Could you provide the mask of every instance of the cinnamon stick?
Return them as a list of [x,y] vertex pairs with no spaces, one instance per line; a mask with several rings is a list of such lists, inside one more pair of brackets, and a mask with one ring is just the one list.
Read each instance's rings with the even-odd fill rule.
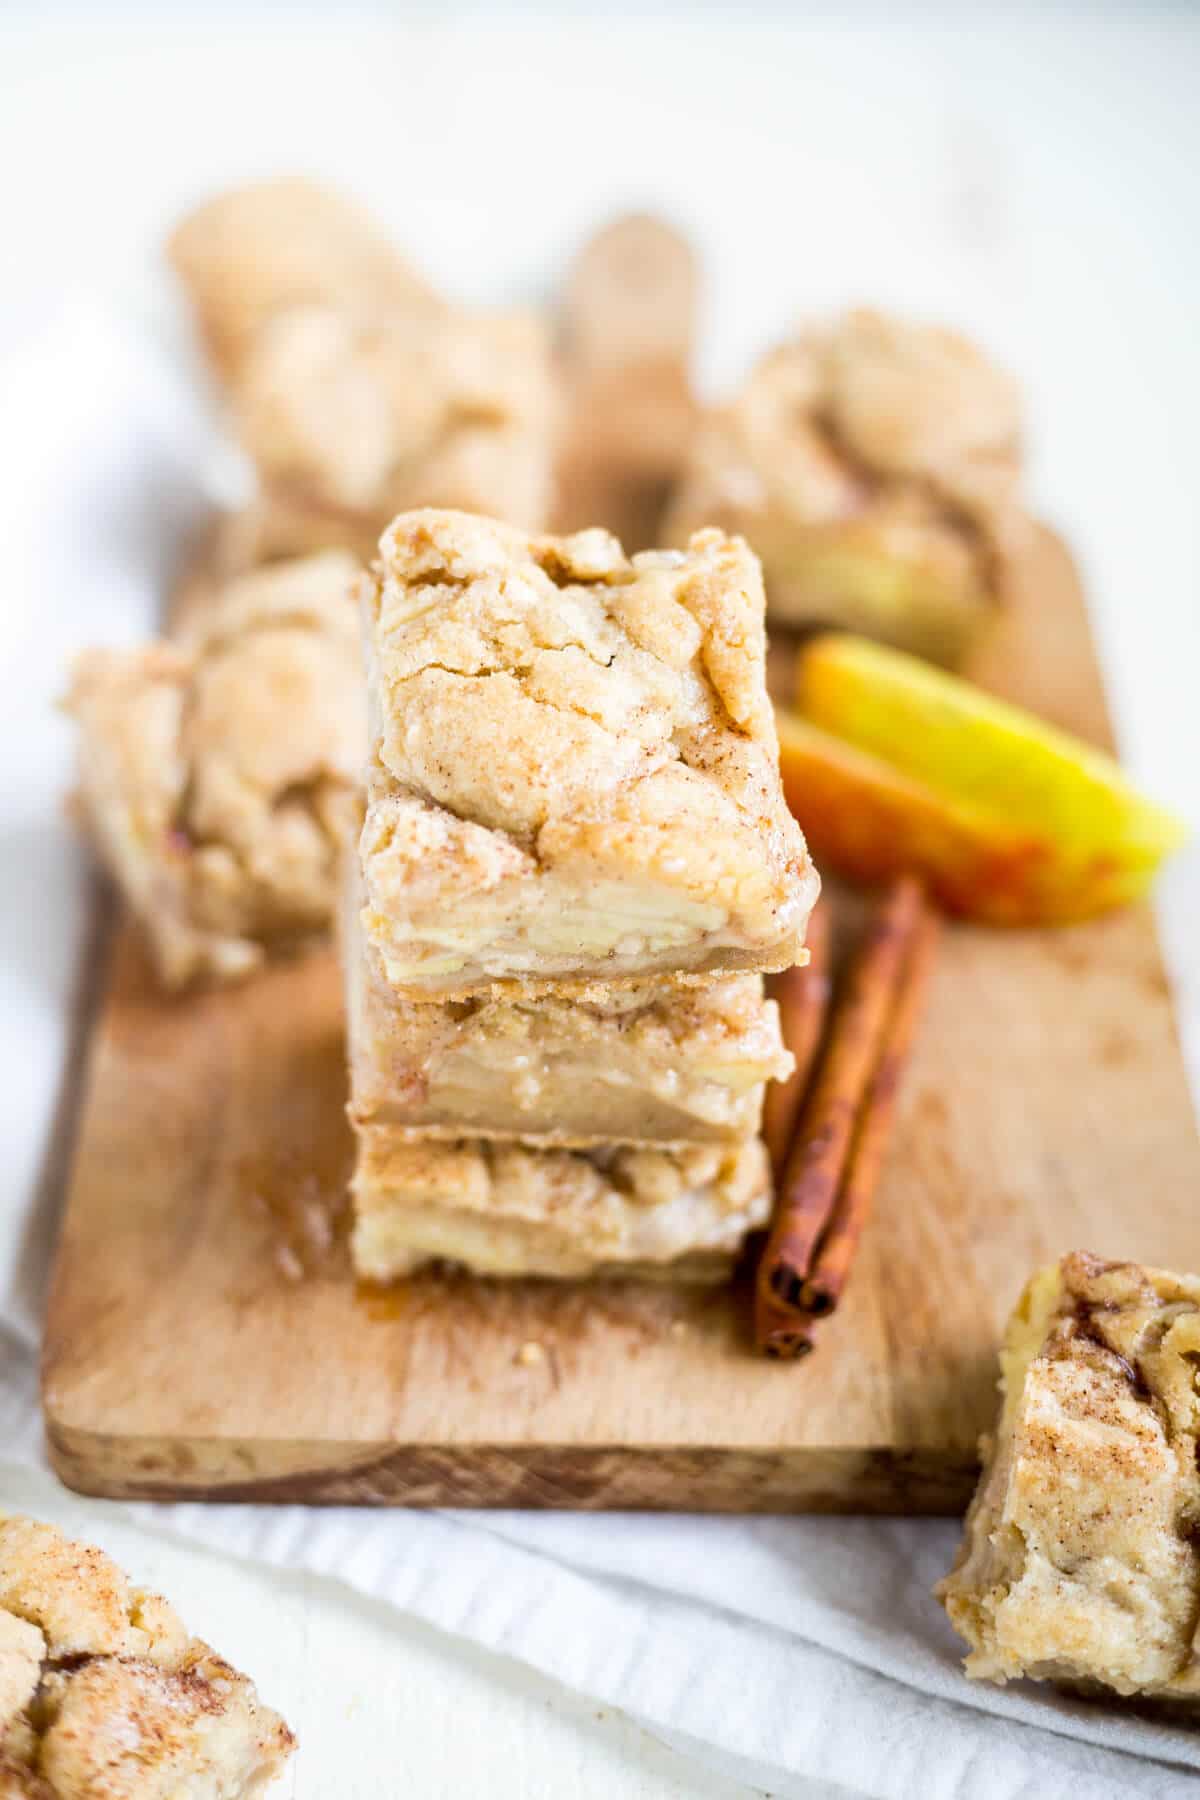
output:
[[792,1361],[808,1354],[814,1347],[809,1321],[778,1306],[769,1295],[756,1288],[754,1308],[754,1333],[757,1346],[766,1355],[775,1360]]
[[776,1189],[780,1186],[787,1158],[820,1043],[830,996],[829,951],[830,928],[827,902],[818,904],[810,917],[806,938],[811,960],[805,965],[797,965],[772,979],[771,992],[779,1007],[782,1040],[795,1059],[794,1072],[783,1081],[769,1083],[764,1103],[762,1132],[768,1150]]
[[917,923],[914,940],[888,1026],[879,1063],[873,1075],[854,1140],[842,1185],[801,1294],[802,1307],[814,1319],[828,1315],[838,1304],[850,1273],[862,1231],[870,1212],[893,1121],[900,1078],[915,1035],[940,934],[941,920],[932,908],[925,906]]
[[803,1297],[815,1251],[832,1213],[844,1175],[856,1125],[869,1082],[880,1061],[884,1037],[924,905],[920,883],[904,875],[889,888],[867,928],[834,1004],[827,1044],[801,1115],[786,1165],[767,1242],[758,1270],[757,1285],[764,1302],[803,1317],[812,1317]]

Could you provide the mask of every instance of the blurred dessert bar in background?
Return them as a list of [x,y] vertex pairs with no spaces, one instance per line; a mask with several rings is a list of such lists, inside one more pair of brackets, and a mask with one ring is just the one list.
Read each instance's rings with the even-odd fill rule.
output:
[[706,415],[670,508],[663,536],[681,545],[698,526],[715,525],[744,535],[762,560],[771,618],[786,626],[833,625],[865,633],[945,664],[958,662],[998,601],[1007,561],[1024,541],[1028,525],[1020,500],[1021,412],[1016,384],[966,339],[949,331],[858,310],[823,328],[811,328],[763,357],[733,400]]
[[337,192],[301,177],[283,177],[224,191],[201,205],[183,219],[168,241],[168,255],[191,300],[207,350],[221,379],[235,383],[266,326],[291,309],[312,306],[338,310],[388,310],[419,318],[439,317],[446,305],[421,275],[397,252],[364,209]]
[[325,189],[294,179],[242,189],[214,199],[187,218],[172,237],[168,253],[187,290],[237,435],[257,470],[258,489],[241,542],[253,562],[339,545],[369,559],[381,530],[396,512],[424,503],[487,512],[534,530],[547,525],[553,505],[558,408],[548,323],[536,313],[479,313],[441,301],[358,208]]
[[717,532],[699,533],[686,552],[649,552],[627,559],[616,539],[598,529],[562,539],[531,537],[490,520],[449,512],[418,512],[397,519],[381,540],[381,562],[365,587],[370,745],[362,850],[365,936],[390,985],[415,997],[452,999],[507,981],[532,992],[653,974],[676,976],[782,968],[798,960],[818,881],[781,790],[776,729],[765,686],[763,599],[758,565],[744,545]]
[[270,1786],[292,1753],[296,1741],[281,1717],[260,1700],[253,1684],[200,1640],[189,1637],[179,1617],[162,1597],[131,1585],[119,1567],[100,1549],[67,1539],[49,1524],[0,1511],[0,1794],[15,1800],[120,1800],[124,1797],[205,1795],[206,1800],[254,1800]]
[[260,964],[268,948],[328,929],[337,902],[339,858],[348,798],[360,785],[365,741],[365,712],[353,558],[339,551],[242,575],[188,613],[176,636],[130,651],[92,650],[77,658],[66,706],[79,725],[78,796],[88,832],[150,940],[163,982],[177,987],[195,976],[237,977]]
[[984,1441],[984,1471],[953,1572],[940,1584],[939,1596],[969,1648],[967,1674],[1000,1682],[1027,1676],[1131,1694],[1200,1701],[1200,1546],[1200,1470],[1196,1459],[1200,1430],[1200,1279],[1076,1253],[1036,1275],[1015,1310],[1001,1355],[1003,1408],[994,1436]]
[[261,559],[342,544],[369,560],[383,526],[397,513],[419,504],[488,513],[532,529],[544,528],[552,511],[556,403],[547,326],[533,313],[467,315],[449,312],[417,322],[402,314],[337,311],[312,307],[282,314],[260,334],[231,396],[233,423],[258,472],[256,555]]

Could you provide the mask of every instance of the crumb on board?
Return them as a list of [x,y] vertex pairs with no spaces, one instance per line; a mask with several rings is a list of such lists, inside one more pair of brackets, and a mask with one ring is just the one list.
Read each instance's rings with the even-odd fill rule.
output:
[[276,1264],[286,1280],[297,1283],[305,1278],[305,1268],[302,1260],[293,1247],[285,1242],[277,1245],[275,1251]]

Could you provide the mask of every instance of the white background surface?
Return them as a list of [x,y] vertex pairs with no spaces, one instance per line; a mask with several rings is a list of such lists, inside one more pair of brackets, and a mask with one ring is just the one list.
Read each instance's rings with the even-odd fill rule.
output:
[[[548,289],[568,252],[601,216],[629,204],[655,204],[694,231],[709,269],[705,379],[718,385],[801,309],[878,299],[975,328],[1027,381],[1038,504],[1071,535],[1085,562],[1127,762],[1158,795],[1200,820],[1200,749],[1195,692],[1200,662],[1200,420],[1199,15],[1192,10],[970,9],[946,16],[886,9],[817,13],[667,14],[651,24],[619,14],[252,8],[21,7],[0,13],[0,149],[5,315],[18,323],[74,294],[141,295],[158,238],[180,208],[227,180],[297,168],[339,179],[372,203],[435,278],[468,299],[491,300]],[[176,1545],[24,1475],[19,1502],[100,1537],[255,1676],[301,1731],[305,1750],[280,1792],[312,1797],[467,1794],[538,1796],[720,1794],[745,1791],[538,1678],[312,1579],[270,1577]],[[1195,914],[1195,852],[1165,884],[1167,924],[1180,943]],[[21,448],[1,439],[0,488],[19,497]],[[19,781],[17,749],[6,733],[4,783]]]

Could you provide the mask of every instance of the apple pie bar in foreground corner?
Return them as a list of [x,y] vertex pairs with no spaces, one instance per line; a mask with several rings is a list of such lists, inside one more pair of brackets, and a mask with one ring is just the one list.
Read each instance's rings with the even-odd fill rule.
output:
[[1076,1252],[1034,1276],[1012,1316],[1001,1358],[1003,1407],[995,1433],[983,1442],[984,1468],[955,1567],[937,1590],[952,1622],[968,1644],[967,1675],[999,1682],[1030,1676],[1080,1688],[1200,1703],[1200,1468],[1196,1457],[1200,1438],[1200,1279]]
[[132,1585],[114,1561],[97,1547],[67,1539],[52,1525],[0,1510],[0,1800],[254,1800],[271,1786],[296,1746],[285,1720],[260,1700],[253,1683],[188,1631],[163,1597]]

